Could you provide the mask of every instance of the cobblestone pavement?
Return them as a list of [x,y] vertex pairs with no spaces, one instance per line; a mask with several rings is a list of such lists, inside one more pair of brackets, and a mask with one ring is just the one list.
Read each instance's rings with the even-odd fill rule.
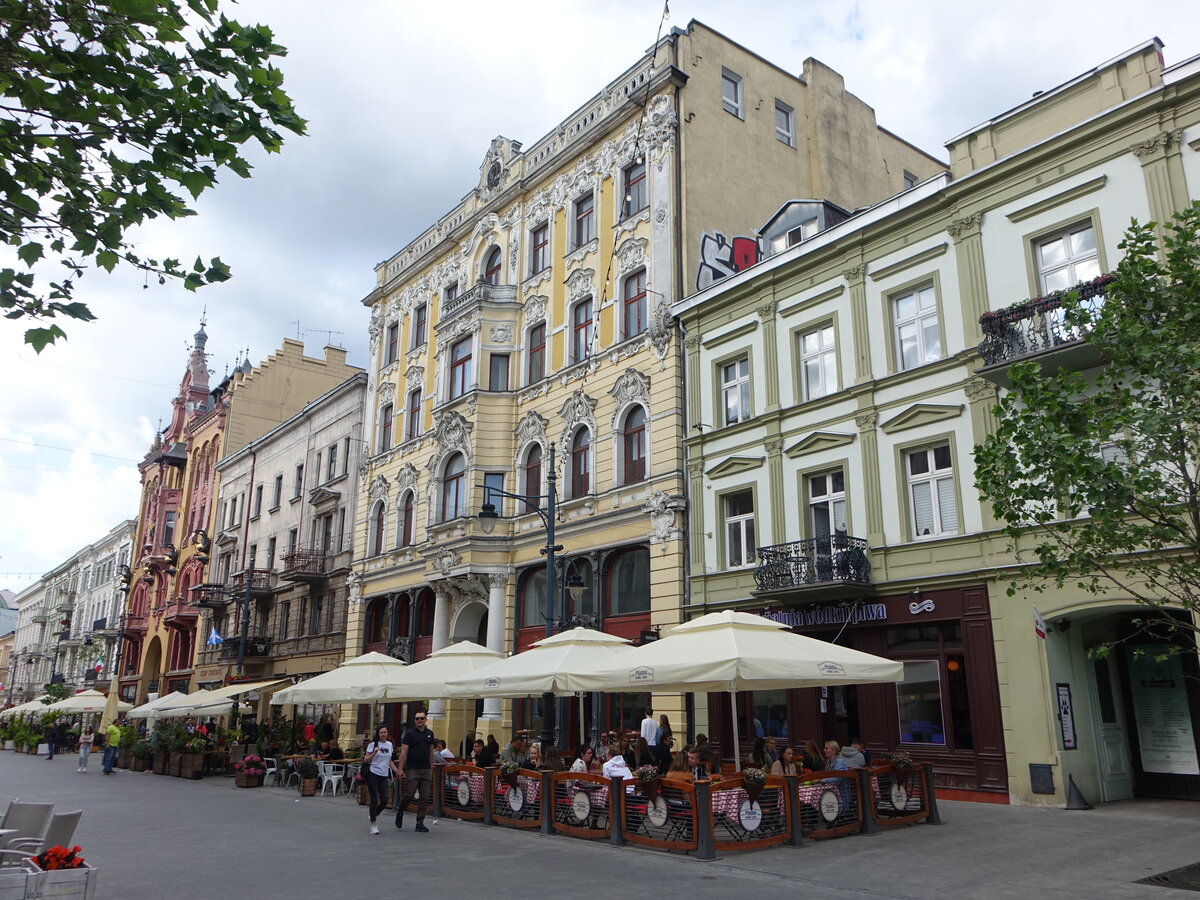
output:
[[366,811],[346,796],[300,799],[294,789],[236,790],[231,778],[182,779],[121,771],[107,778],[94,757],[88,774],[76,774],[76,758],[65,754],[53,760],[0,751],[0,807],[12,798],[53,801],[60,810],[84,808],[76,838],[89,862],[99,867],[97,899],[286,898],[390,897],[416,889],[441,897],[499,898],[534,893],[562,898],[625,895],[731,900],[765,892],[781,896],[812,895],[823,900],[871,897],[922,898],[937,896],[996,898],[1034,896],[1184,898],[1194,893],[1132,883],[1139,878],[1200,861],[1200,803],[1135,800],[1085,812],[942,802],[943,826],[911,826],[875,836],[858,836],[765,851],[724,854],[711,863],[680,855],[550,836],[441,818],[426,835],[413,832],[411,814],[400,832],[385,813],[379,837],[369,835]]

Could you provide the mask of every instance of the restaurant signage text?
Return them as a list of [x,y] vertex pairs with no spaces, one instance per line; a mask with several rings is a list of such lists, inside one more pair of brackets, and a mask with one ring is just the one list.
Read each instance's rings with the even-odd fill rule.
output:
[[884,621],[888,618],[886,603],[869,603],[867,604],[840,604],[800,609],[769,609],[761,611],[760,616],[793,628],[826,625],[858,624],[863,622]]

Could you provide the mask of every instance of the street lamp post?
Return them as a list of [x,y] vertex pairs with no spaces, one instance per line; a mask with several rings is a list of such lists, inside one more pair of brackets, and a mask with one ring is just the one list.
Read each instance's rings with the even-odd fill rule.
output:
[[[555,522],[558,511],[557,478],[555,467],[555,445],[552,441],[549,447],[548,460],[547,495],[526,495],[513,493],[487,485],[479,485],[485,490],[484,501],[478,514],[479,522],[484,534],[492,534],[500,517],[490,495],[498,495],[519,501],[541,518],[546,528],[546,544],[540,551],[546,558],[545,637],[551,637],[554,633],[554,605],[557,589],[555,554],[563,549],[561,544],[555,544]],[[543,751],[555,745],[556,718],[555,695],[547,691],[543,696],[543,729],[541,738]],[[583,585],[576,575],[567,586],[575,600],[582,593]],[[535,501],[546,500],[545,508]]]

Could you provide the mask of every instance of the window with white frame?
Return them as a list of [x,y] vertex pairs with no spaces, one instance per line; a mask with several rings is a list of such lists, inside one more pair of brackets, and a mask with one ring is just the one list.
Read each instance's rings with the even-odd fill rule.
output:
[[915,539],[958,533],[959,527],[951,449],[949,443],[911,450],[905,454],[912,532]]
[[421,303],[415,308],[412,318],[412,347],[415,348],[424,344],[426,340],[427,314],[427,304]]
[[387,326],[387,334],[385,360],[385,365],[389,365],[397,361],[398,356],[399,322],[393,322]]
[[590,488],[590,474],[592,466],[590,431],[586,428],[580,428],[576,433],[572,441],[570,455],[570,479],[571,497],[578,497],[588,495]]
[[326,464],[327,466],[326,477],[327,482],[333,479],[337,476],[337,464],[338,448],[337,443],[329,446],[327,453],[327,459]]
[[592,311],[593,305],[590,296],[578,302],[572,309],[571,324],[571,356],[572,362],[579,362],[587,359],[590,355],[594,327]]
[[802,333],[799,338],[800,360],[804,400],[812,400],[835,393],[839,388],[834,327],[831,323]]
[[573,240],[573,247],[577,248],[589,243],[596,238],[595,201],[594,192],[588,192],[576,200],[573,206],[574,217],[572,230]]
[[839,529],[844,530],[846,523],[846,501],[843,469],[839,469],[828,472],[808,476],[809,519],[812,537],[820,539],[830,537]]
[[642,333],[646,328],[646,309],[647,305],[646,272],[642,269],[628,276],[623,283],[623,299],[622,308],[623,338],[628,339]]
[[485,284],[492,285],[498,285],[500,281],[502,266],[502,253],[499,247],[493,247],[486,258],[483,271],[483,280]]
[[722,104],[725,111],[739,118],[743,118],[743,84],[741,76],[723,67],[721,82]]
[[418,388],[409,392],[406,409],[405,432],[405,440],[411,440],[419,436],[421,431],[422,405],[422,390]]
[[549,267],[550,263],[549,250],[549,230],[547,222],[543,222],[533,228],[530,233],[530,267],[529,274],[534,275]]
[[458,286],[457,282],[452,282],[443,288],[443,309],[447,308],[457,299],[458,293]]
[[545,323],[540,323],[529,329],[527,347],[527,384],[533,384],[545,377],[546,331]]
[[897,357],[900,370],[908,370],[942,359],[942,352],[937,301],[934,285],[928,284],[892,297],[892,312],[897,344]]
[[644,161],[633,163],[625,168],[623,173],[625,186],[622,211],[623,217],[627,217],[642,211],[648,207],[648,195],[646,177],[646,167]]
[[1036,258],[1040,287],[1043,294],[1072,287],[1080,282],[1092,280],[1100,275],[1100,265],[1094,229],[1091,222],[1077,224],[1051,236],[1039,239],[1036,244]]
[[776,98],[775,105],[775,114],[776,136],[780,142],[791,147],[795,147],[795,114],[793,108]]
[[749,490],[745,490],[722,496],[726,564],[727,568],[738,568],[753,565],[756,555],[753,493]]
[[386,514],[384,501],[380,500],[373,507],[370,522],[370,530],[369,555],[376,556],[383,552],[384,538],[386,527]]
[[[542,449],[540,445],[532,444],[526,455],[523,467],[524,495],[532,504],[538,504],[541,489],[542,475]],[[529,511],[524,506],[521,511]]]
[[451,346],[450,359],[449,398],[453,399],[463,396],[470,388],[473,382],[472,349],[472,337],[468,336],[459,340]]
[[410,490],[405,492],[400,502],[398,529],[398,546],[403,547],[412,546],[413,540],[414,507],[415,503],[414,492]]
[[394,408],[392,404],[388,403],[381,408],[379,430],[379,441],[378,439],[379,452],[385,452],[391,449],[393,434],[393,420]]
[[749,360],[747,356],[721,365],[722,394],[724,410],[724,425],[731,425],[746,420],[750,415],[750,391]]
[[494,506],[497,514],[502,516],[505,514],[504,507],[504,494],[499,492],[505,491],[505,476],[503,472],[485,473],[483,482],[484,486],[484,503],[489,503]]
[[634,406],[625,417],[621,433],[622,440],[623,470],[623,484],[633,484],[644,480],[646,476],[646,413],[642,406]]
[[441,494],[440,521],[449,521],[464,515],[466,510],[465,469],[465,459],[461,453],[455,453],[448,460],[443,471]]

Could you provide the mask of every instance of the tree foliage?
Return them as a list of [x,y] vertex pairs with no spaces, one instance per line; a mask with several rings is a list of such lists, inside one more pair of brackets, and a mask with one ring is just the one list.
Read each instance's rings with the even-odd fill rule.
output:
[[1200,609],[1200,208],[1200,202],[1179,214],[1165,232],[1162,255],[1152,225],[1133,223],[1120,245],[1123,256],[1098,312],[1073,291],[1064,298],[1065,324],[1100,352],[1101,365],[1085,372],[1045,371],[1035,362],[1016,363],[1009,370],[1012,386],[997,406],[998,428],[975,450],[977,487],[1006,526],[1024,565],[1011,588],[1041,590],[1073,583],[1092,594],[1122,594],[1149,608],[1145,628],[1165,621],[1177,625],[1167,608]]
[[[182,192],[194,199],[214,185],[223,168],[248,178],[251,167],[241,151],[253,141],[272,153],[282,146],[281,129],[302,134],[305,126],[282,87],[283,75],[270,62],[286,53],[264,25],[241,25],[219,12],[219,0],[0,0],[0,239],[12,249],[0,276],[0,308],[8,319],[35,319],[24,339],[38,351],[64,334],[54,318],[94,319],[92,312],[74,297],[75,285],[87,269],[131,265],[160,280],[179,278],[188,290],[229,278],[229,268],[216,258],[186,266],[178,260],[142,258],[129,238],[130,230],[152,218],[193,216]],[[61,264],[58,280],[44,278],[43,262]]]

